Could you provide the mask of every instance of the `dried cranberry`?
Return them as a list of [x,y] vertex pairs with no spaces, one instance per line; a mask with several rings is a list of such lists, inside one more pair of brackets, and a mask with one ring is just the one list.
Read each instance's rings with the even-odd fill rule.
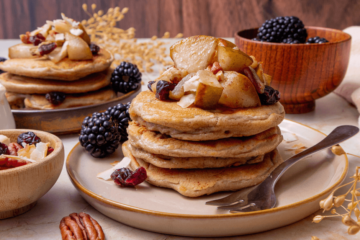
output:
[[0,155],[5,154],[5,155],[9,155],[9,151],[7,145],[3,143],[0,142]]
[[259,94],[260,100],[262,105],[270,105],[274,104],[280,100],[280,94],[278,90],[276,90],[269,86],[265,86],[264,92],[263,94]]
[[30,37],[29,41],[32,43],[34,44],[32,45],[38,46],[41,42],[45,41],[45,37],[40,33],[39,33],[35,35]]
[[160,100],[168,100],[169,98],[169,92],[175,88],[176,84],[167,81],[161,80],[157,82],[156,89],[156,98],[158,98]]
[[48,155],[52,153],[54,150],[52,147],[48,147],[48,152],[47,153]]
[[146,180],[147,176],[147,174],[145,168],[141,167],[132,172],[129,168],[123,168],[115,170],[111,175],[111,177],[114,181],[115,183],[121,187],[132,187],[137,185],[141,183]]
[[39,52],[41,56],[46,55],[44,54],[48,54],[54,50],[57,46],[55,43],[50,43],[48,44],[44,44],[39,47]]
[[149,81],[148,85],[148,89],[152,92],[153,92],[152,88],[152,84],[156,83],[154,82],[156,81]]
[[90,46],[89,45],[91,51],[93,55],[97,55],[100,50],[100,47],[97,45],[93,43],[91,43]]
[[52,93],[47,93],[45,96],[45,97],[49,103],[50,102],[53,105],[59,105],[66,99],[66,95],[65,93],[57,92],[50,92]]
[[30,145],[35,144],[41,142],[41,139],[32,132],[25,132],[27,133],[23,133],[19,135],[17,139],[17,143],[21,145],[23,142]]

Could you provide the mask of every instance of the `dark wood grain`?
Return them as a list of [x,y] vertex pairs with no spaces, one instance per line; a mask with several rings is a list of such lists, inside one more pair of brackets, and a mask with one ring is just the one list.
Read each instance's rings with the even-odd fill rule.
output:
[[249,40],[256,35],[256,29],[243,31],[235,38],[236,45],[243,51],[250,55],[255,56],[256,60],[263,63],[264,72],[274,77],[271,85],[281,93],[281,102],[284,106],[286,113],[305,113],[314,110],[315,106],[315,100],[326,95],[334,90],[342,81],[345,75],[349,61],[351,40],[350,35],[341,31],[316,27],[311,27],[306,29],[310,36],[319,36],[328,39],[331,43],[323,44],[289,44],[265,43]]
[[93,3],[97,4],[97,10],[106,10],[110,7],[128,7],[129,11],[118,25],[125,29],[133,26],[136,30],[136,37],[150,37],[154,35],[161,36],[167,31],[173,36],[180,32],[187,36],[203,34],[221,37],[232,37],[235,32],[244,29],[258,27],[267,19],[279,16],[294,15],[299,17],[308,26],[319,26],[338,29],[342,29],[354,25],[360,25],[360,1],[356,0],[305,0],[299,1],[277,0],[105,0],[7,0],[0,0],[0,38],[17,38],[22,33],[43,25],[45,21],[60,18],[61,12],[77,20],[82,20],[88,17],[82,10],[81,6],[84,2],[89,5]]

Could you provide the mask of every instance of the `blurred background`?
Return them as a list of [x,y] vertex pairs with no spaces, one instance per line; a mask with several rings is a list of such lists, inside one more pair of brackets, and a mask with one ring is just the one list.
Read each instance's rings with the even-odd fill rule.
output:
[[61,18],[60,13],[79,21],[90,18],[82,9],[82,3],[88,4],[90,13],[92,13],[90,6],[96,4],[96,12],[100,10],[106,12],[109,8],[119,6],[121,9],[128,6],[129,10],[125,15],[124,19],[117,23],[118,28],[126,29],[132,27],[136,28],[135,37],[142,38],[157,36],[162,36],[166,31],[170,32],[170,37],[174,37],[178,33],[183,33],[185,37],[200,34],[210,35],[220,37],[233,37],[234,33],[242,29],[259,27],[265,20],[278,16],[297,16],[308,26],[318,26],[341,29],[354,25],[360,25],[360,0],[269,0],[80,0],[0,0],[0,25],[0,39],[17,39],[21,33],[33,30],[43,25],[45,21]]

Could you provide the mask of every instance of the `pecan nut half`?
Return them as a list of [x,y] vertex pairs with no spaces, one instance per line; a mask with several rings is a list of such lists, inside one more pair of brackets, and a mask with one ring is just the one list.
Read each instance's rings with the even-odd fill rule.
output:
[[62,240],[105,240],[105,236],[101,227],[97,221],[93,219],[89,214],[83,213],[76,214],[78,213],[73,213],[68,216],[64,217],[61,221],[59,226],[62,236]]

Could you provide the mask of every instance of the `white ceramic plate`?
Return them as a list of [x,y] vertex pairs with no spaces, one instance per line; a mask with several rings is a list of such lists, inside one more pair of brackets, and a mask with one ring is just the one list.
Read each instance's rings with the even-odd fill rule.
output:
[[[95,176],[99,173],[112,167],[110,163],[120,160],[123,156],[120,149],[112,156],[105,159],[96,159],[87,154],[78,143],[70,153],[67,159],[67,171],[74,185],[85,200],[104,215],[123,223],[140,229],[174,235],[211,237],[222,236],[230,236],[260,232],[276,228],[293,223],[311,214],[319,209],[319,201],[327,196],[329,192],[342,182],[348,170],[348,160],[346,155],[336,156],[329,150],[325,150],[304,159],[291,168],[280,180],[276,186],[275,192],[278,198],[278,205],[272,209],[248,213],[241,213],[231,214],[224,210],[219,210],[214,206],[205,205],[205,202],[222,197],[229,193],[219,193],[197,198],[186,198],[172,190],[155,187],[145,183],[140,184],[137,188],[119,188],[111,181],[100,180]],[[324,138],[324,134],[307,126],[285,119],[280,126],[282,131],[296,134],[298,140],[290,143],[282,142],[278,149],[285,160],[295,154],[295,150],[288,150],[295,145],[310,147]]]

